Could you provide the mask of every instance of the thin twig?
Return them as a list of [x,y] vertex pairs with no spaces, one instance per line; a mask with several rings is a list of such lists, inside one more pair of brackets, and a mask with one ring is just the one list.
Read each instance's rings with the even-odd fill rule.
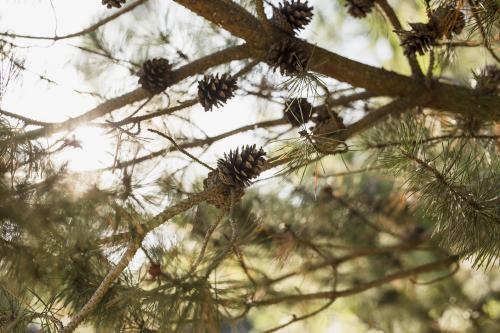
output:
[[203,260],[205,253],[207,247],[212,235],[220,224],[224,218],[225,212],[221,212],[221,213],[216,220],[216,221],[207,231],[199,253],[197,257],[191,266],[190,270],[188,272],[185,276],[190,277],[195,271]]
[[473,8],[472,13],[473,16],[478,26],[481,35],[483,39],[483,45],[493,58],[499,63],[500,63],[500,57],[496,55],[496,54],[489,44],[488,38],[487,37],[487,33],[484,28],[480,17],[477,10],[478,6],[477,2],[474,0],[469,0],[469,2]]
[[[387,17],[395,30],[402,30],[402,26],[394,10],[390,4],[385,0],[375,0],[376,2]],[[413,75],[419,77],[424,77],[421,69],[414,54],[411,54],[407,56],[410,67]]]
[[113,14],[84,29],[80,31],[73,33],[61,36],[54,35],[53,37],[39,36],[22,35],[9,33],[0,33],[1,36],[4,36],[16,38],[21,38],[39,40],[47,40],[56,41],[82,36],[86,34],[90,33],[96,30],[106,24],[116,19],[124,14],[129,12],[140,5],[144,3],[149,0],[137,0],[137,1],[119,10]]
[[269,333],[274,332],[291,325],[295,323],[306,319],[312,317],[325,310],[333,304],[334,300],[329,300],[326,304],[315,310],[306,314],[301,316],[296,317],[298,316],[293,315],[292,319],[287,322],[283,324],[267,330],[262,332],[265,333]]
[[273,298],[250,302],[249,305],[253,307],[258,306],[264,306],[273,305],[286,302],[287,303],[294,303],[319,299],[329,299],[334,300],[341,297],[345,297],[354,295],[379,286],[395,281],[438,269],[444,266],[450,265],[458,260],[458,256],[452,256],[435,261],[431,263],[400,271],[369,282],[360,284],[352,288],[336,291],[328,291],[306,294],[287,295]]
[[179,151],[198,163],[203,166],[212,171],[216,170],[215,169],[211,167],[188,152],[176,143],[174,139],[167,135],[163,133],[153,129],[148,129],[148,131],[155,133],[165,138],[171,142]]

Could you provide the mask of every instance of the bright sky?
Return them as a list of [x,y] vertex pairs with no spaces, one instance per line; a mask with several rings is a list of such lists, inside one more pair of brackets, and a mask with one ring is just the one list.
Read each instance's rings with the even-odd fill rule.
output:
[[[10,87],[3,100],[1,107],[8,111],[21,114],[42,121],[63,121],[71,117],[84,113],[99,103],[95,98],[73,91],[93,91],[93,88],[74,67],[73,59],[83,54],[73,46],[81,44],[78,39],[71,39],[55,42],[26,40],[18,39],[16,44],[34,46],[16,53],[25,59],[25,65],[30,71],[25,72],[18,86]],[[1,0],[2,4],[0,11],[0,30],[19,34],[49,36],[66,34],[81,30],[96,20],[98,16],[108,15],[117,9],[108,10],[97,1],[57,0]],[[83,149],[67,150],[60,158],[70,161],[69,167],[76,171],[93,169],[110,165],[112,161],[112,144],[102,137],[102,132],[94,128],[82,128],[75,132],[76,139],[82,140]],[[226,107],[211,113],[193,112],[196,123],[211,125],[202,127],[210,136],[257,121],[255,110],[255,101],[252,97],[230,101]],[[362,61],[377,64],[391,56],[391,52],[387,43],[379,42],[375,47],[374,55],[361,52],[369,46],[369,39],[362,35],[340,45],[323,45]],[[252,141],[252,135],[247,133],[216,144],[211,153],[220,154],[226,150],[229,143],[233,146]],[[162,7],[171,6],[174,11],[173,17],[180,20],[193,18],[183,8],[168,1],[152,0]],[[310,3],[318,8],[325,6],[325,1],[311,0]],[[58,83],[48,84],[38,78],[40,74]],[[324,39],[310,31],[305,31],[315,39],[320,41]],[[355,25],[342,25],[344,29],[355,29]],[[136,12],[144,14],[139,7]],[[131,91],[137,86],[130,86]],[[107,77],[102,80],[113,80]],[[181,43],[186,44],[185,39]]]

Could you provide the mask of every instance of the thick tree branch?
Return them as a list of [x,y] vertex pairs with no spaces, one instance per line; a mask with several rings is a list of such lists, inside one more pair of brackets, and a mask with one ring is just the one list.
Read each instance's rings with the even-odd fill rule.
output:
[[253,45],[259,45],[263,47],[265,44],[265,40],[268,36],[262,33],[262,26],[259,20],[239,5],[232,1],[220,0],[173,0],[176,2],[197,14],[228,31],[235,36],[243,39]]
[[[372,111],[360,120],[342,130],[338,130],[333,133],[329,134],[329,150],[334,151],[336,147],[351,137],[375,125],[375,124],[389,115],[394,115],[405,111],[416,106],[433,97],[430,95],[413,98],[407,97],[398,99],[383,106],[376,110]],[[280,166],[290,162],[294,157],[286,157],[294,155],[287,152],[286,156],[280,156],[270,159],[266,165],[266,170]],[[322,126],[328,131],[330,125],[328,124]],[[323,133],[317,133],[320,135]]]
[[[355,86],[364,88],[373,93],[391,96],[420,96],[430,92],[424,81],[360,63],[328,51],[319,47],[297,39],[308,53],[312,55],[309,64],[309,69]],[[208,20],[220,26],[234,35],[246,40],[252,48],[255,57],[263,61],[267,61],[267,51],[273,42],[289,36],[284,35],[279,29],[274,28],[266,33],[261,28],[259,20],[235,3],[222,0],[175,0],[175,1]],[[479,115],[489,119],[496,120],[500,119],[500,97],[494,96],[479,96],[471,89],[438,82],[433,85],[434,96],[421,106],[429,107],[450,112]]]

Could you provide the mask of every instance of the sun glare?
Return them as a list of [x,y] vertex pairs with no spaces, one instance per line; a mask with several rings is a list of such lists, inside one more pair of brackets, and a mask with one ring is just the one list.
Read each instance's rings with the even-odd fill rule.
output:
[[113,162],[113,143],[110,137],[106,136],[103,130],[99,128],[89,127],[81,127],[74,131],[74,139],[78,142],[81,147],[69,147],[62,151],[57,157],[58,162],[63,163],[67,162],[69,170],[78,172],[91,170],[110,166]]

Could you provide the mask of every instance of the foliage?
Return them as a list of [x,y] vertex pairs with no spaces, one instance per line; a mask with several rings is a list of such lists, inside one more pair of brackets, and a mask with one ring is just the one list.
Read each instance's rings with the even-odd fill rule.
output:
[[[356,3],[370,7],[366,18],[350,17],[344,1],[309,1],[315,15],[310,26],[297,37],[279,28],[276,9],[282,1],[212,0],[162,2],[131,0],[119,8],[105,8],[96,24],[75,34],[48,36],[20,35],[1,25],[0,42],[0,332],[206,332],[281,332],[342,330],[352,332],[499,332],[498,288],[500,247],[499,83],[495,43],[498,38],[498,1],[448,0],[413,2],[376,0]],[[69,39],[80,54],[69,61],[93,90],[73,89],[73,93],[86,96],[96,107],[59,122],[44,122],[18,110],[4,110],[11,92],[31,90],[21,76],[35,73],[23,59],[35,50],[33,41],[48,42],[47,50],[60,44]],[[465,33],[432,41],[422,56],[403,52],[398,33],[411,22],[426,23],[430,13],[446,4],[465,13]],[[112,162],[100,169],[79,172],[71,168],[68,151],[94,159],[98,151],[86,151],[78,130],[87,127],[100,129],[99,145],[111,144]],[[148,78],[162,83],[154,95],[139,87],[137,74],[147,60],[161,57],[168,66],[168,74],[149,67]],[[290,122],[286,103],[298,99],[311,106],[306,120]],[[226,110],[237,113],[238,120],[256,120],[221,133]],[[278,64],[272,62],[268,50],[285,39],[293,48],[273,55]],[[213,102],[213,112],[203,112],[198,95]],[[221,81],[198,84],[202,78],[231,78],[231,88]],[[235,142],[249,141],[247,149],[238,150]],[[279,74],[271,68],[281,65],[291,67]],[[329,50],[341,45],[337,50],[356,60],[351,60]],[[44,75],[35,74],[42,81],[56,83]],[[468,53],[483,48],[482,57]],[[363,52],[354,52],[358,45],[365,45]],[[216,161],[225,152],[230,158]]]

